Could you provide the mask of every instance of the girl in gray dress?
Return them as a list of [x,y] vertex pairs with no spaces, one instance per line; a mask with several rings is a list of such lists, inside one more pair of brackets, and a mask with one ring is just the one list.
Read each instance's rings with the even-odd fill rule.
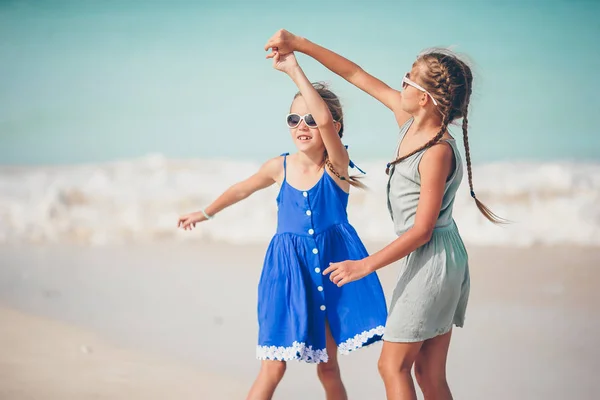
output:
[[481,213],[494,224],[504,222],[477,199],[473,187],[467,131],[469,102],[472,89],[472,73],[468,65],[452,53],[444,50],[427,51],[418,56],[411,69],[402,79],[402,92],[394,90],[344,57],[281,29],[265,46],[284,54],[292,51],[303,52],[377,99],[392,110],[400,127],[398,146],[386,170],[389,176],[387,188],[388,206],[398,238],[383,249],[361,260],[333,262],[324,272],[336,284],[341,286],[361,278],[374,271],[400,260],[400,274],[390,304],[379,367],[386,389],[388,399],[417,399],[410,369],[414,364],[416,377],[426,399],[446,400],[453,398],[446,380],[445,366],[453,325],[463,327],[470,285],[467,253],[452,215],[455,195],[463,176],[463,163],[455,141],[448,131],[448,124],[461,118],[470,193]]

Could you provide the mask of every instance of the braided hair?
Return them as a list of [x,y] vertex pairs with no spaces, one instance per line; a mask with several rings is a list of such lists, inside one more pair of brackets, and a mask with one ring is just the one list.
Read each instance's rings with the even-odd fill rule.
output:
[[438,111],[442,114],[442,120],[440,131],[427,143],[406,155],[398,158],[388,164],[388,172],[390,166],[397,164],[411,156],[432,146],[440,141],[447,129],[449,124],[462,117],[462,126],[467,166],[468,182],[471,196],[474,200],[478,208],[485,218],[495,224],[508,222],[495,214],[476,197],[473,187],[472,170],[470,152],[468,141],[468,108],[472,91],[472,84],[473,76],[470,67],[451,52],[442,50],[435,50],[423,53],[417,59],[414,65],[420,64],[422,68],[422,74],[420,74],[421,85],[436,99]]

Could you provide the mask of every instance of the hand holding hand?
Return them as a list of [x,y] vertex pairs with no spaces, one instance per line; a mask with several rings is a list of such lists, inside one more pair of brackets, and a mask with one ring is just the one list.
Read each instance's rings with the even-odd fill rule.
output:
[[297,44],[299,38],[295,35],[283,29],[280,29],[269,39],[264,48],[267,52],[270,48],[272,52],[267,55],[267,59],[274,57],[274,53],[277,52],[283,55],[290,53],[297,50],[296,44]]

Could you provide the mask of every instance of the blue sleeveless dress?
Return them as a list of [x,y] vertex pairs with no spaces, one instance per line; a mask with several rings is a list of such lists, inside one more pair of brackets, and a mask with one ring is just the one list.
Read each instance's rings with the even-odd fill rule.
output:
[[278,208],[278,223],[277,230],[268,247],[258,289],[258,314],[259,328],[257,358],[263,360],[297,360],[312,363],[328,362],[328,356],[326,348],[325,327],[327,322],[340,353],[344,354],[381,340],[387,316],[387,307],[383,291],[377,274],[373,273],[357,281],[338,287],[322,274],[330,262],[361,259],[369,255],[354,228],[349,224],[347,216],[348,193],[342,190],[330,175],[325,171],[320,179],[310,190],[302,191],[294,188],[286,182],[286,153],[283,160],[284,177],[277,200]]

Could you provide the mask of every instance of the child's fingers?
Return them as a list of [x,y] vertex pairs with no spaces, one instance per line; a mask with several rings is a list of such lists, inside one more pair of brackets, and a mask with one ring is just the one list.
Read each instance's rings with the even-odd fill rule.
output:
[[340,280],[337,282],[337,286],[340,287],[346,284],[347,283],[349,283],[350,279],[348,277],[344,277],[344,278]]
[[323,271],[323,275],[326,275],[333,271],[335,271],[336,268],[335,263],[330,263],[329,267],[327,268]]
[[336,282],[343,278],[343,273],[341,270],[337,269],[330,274],[330,280],[334,283],[338,283]]
[[266,51],[270,48],[274,47],[275,43],[276,45],[276,40],[272,38],[270,39],[269,39],[264,48],[265,52]]

